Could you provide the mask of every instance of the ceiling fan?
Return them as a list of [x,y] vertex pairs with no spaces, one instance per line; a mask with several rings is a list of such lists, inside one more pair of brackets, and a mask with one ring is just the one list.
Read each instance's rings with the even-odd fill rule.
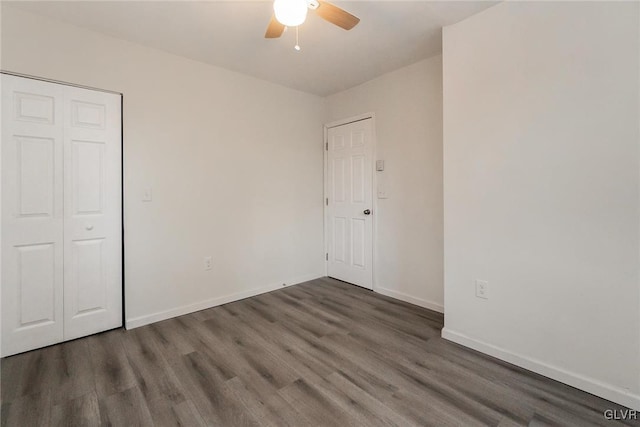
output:
[[350,30],[358,24],[360,19],[340,8],[324,0],[274,0],[274,13],[268,26],[265,34],[265,38],[277,38],[281,36],[286,27],[297,27],[305,21],[308,9],[315,11],[317,15],[331,23],[340,27],[346,30]]

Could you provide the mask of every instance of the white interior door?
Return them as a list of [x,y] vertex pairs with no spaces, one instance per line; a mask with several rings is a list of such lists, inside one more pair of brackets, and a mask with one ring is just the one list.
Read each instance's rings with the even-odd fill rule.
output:
[[121,178],[121,99],[119,95],[65,86],[64,97],[64,191],[64,339],[68,340],[121,326],[122,322],[122,269]]
[[373,236],[372,181],[373,177],[372,162],[372,118],[355,122],[328,129],[327,166],[328,180],[327,225],[328,247],[328,275],[369,289],[373,289]]
[[2,355],[4,356],[55,343],[63,340],[63,87],[38,81],[2,75],[2,234]]
[[122,233],[121,210],[121,97],[117,95],[2,74],[2,208],[1,212],[2,268],[2,339],[1,354],[6,356],[121,326],[122,322]]

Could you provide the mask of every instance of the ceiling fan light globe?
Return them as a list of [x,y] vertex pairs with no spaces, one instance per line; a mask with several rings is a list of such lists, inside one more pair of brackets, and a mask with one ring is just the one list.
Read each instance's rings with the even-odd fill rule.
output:
[[282,24],[286,26],[293,27],[300,25],[305,21],[308,9],[306,0],[274,0],[274,13],[277,20]]

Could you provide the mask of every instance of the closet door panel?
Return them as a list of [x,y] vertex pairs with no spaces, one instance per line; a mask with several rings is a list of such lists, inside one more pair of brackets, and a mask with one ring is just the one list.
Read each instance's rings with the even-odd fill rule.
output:
[[2,74],[2,206],[1,210],[2,244],[2,338],[1,353],[3,357],[61,341],[63,337],[63,95],[63,86]]
[[64,315],[65,319],[64,340],[71,339],[122,326],[122,279],[121,261],[122,257],[121,188],[121,104],[119,95],[67,87],[64,94],[65,122],[64,126],[65,176],[65,226],[64,231],[65,257],[64,261],[65,281]]

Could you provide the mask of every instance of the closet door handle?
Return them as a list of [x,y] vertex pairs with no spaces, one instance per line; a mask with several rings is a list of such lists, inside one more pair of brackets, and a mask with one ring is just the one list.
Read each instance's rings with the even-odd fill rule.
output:
[[85,229],[89,231],[93,230],[94,226],[92,225],[88,225],[84,228],[87,228]]

